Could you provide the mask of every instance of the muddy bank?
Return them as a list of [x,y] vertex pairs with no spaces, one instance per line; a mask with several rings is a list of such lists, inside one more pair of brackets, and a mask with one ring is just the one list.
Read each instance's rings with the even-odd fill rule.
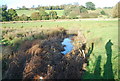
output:
[[[87,55],[87,50],[85,44],[87,43],[83,42],[82,41],[83,40],[85,40],[84,37],[78,34],[78,36],[74,36],[72,40],[73,40],[75,48],[70,52],[65,55],[60,52],[63,51],[64,51],[64,46],[60,43],[62,42],[64,38],[68,37],[69,35],[66,34],[64,30],[64,32],[59,32],[59,34],[57,34],[58,32],[55,33],[51,35],[50,33],[49,35],[46,39],[42,40],[27,41],[22,44],[19,49],[15,54],[11,55],[10,56],[8,68],[5,70],[4,71],[3,75],[3,79],[20,79],[24,80],[31,79],[31,80],[38,79],[41,77],[44,79],[81,79],[82,75],[84,71],[84,64],[86,63],[87,59],[85,56],[86,53]],[[81,41],[81,42],[80,43],[78,42],[77,43],[74,41]]]

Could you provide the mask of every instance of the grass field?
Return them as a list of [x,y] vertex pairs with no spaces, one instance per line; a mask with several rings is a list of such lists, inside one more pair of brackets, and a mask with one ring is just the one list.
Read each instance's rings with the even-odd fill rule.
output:
[[[34,12],[39,12],[39,10],[16,10],[19,16],[23,15],[21,14],[25,14],[25,15],[29,16]],[[52,10],[55,11],[57,12],[58,16],[62,16],[64,11],[65,10]],[[46,10],[46,11],[48,14],[51,10]]]
[[[87,45],[90,46],[93,41],[94,45],[94,48],[92,54],[90,56],[89,62],[89,66],[87,66],[87,72],[86,72],[84,77],[82,78],[88,79],[99,78],[97,79],[106,78],[111,78],[111,74],[116,80],[118,77],[118,21],[116,20],[107,20],[109,21],[103,20],[99,21],[91,20],[82,20],[80,21],[58,21],[52,22],[54,21],[44,22],[34,22],[22,23],[18,22],[14,23],[8,23],[2,24],[2,27],[17,27],[19,28],[23,26],[24,27],[30,28],[31,27],[40,27],[42,24],[42,27],[50,28],[60,26],[58,27],[63,27],[69,30],[80,30],[84,33],[86,38],[87,38]],[[109,61],[111,60],[111,62],[112,63],[108,64],[108,60],[106,52],[105,47],[106,44],[110,39],[113,44],[112,49],[111,55],[112,53],[112,57]],[[97,69],[97,73],[96,71]],[[113,75],[112,73],[113,71]],[[107,73],[108,72],[110,73]]]

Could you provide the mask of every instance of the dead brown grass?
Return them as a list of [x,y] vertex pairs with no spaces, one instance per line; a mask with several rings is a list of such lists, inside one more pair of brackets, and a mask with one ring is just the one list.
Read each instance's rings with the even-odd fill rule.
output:
[[29,54],[40,54],[42,52],[42,48],[40,48],[39,44],[33,46],[26,52]]
[[[21,46],[17,52],[16,56],[12,59],[7,70],[5,71],[4,78],[13,79],[13,78],[17,79],[20,78],[24,80],[31,79],[38,80],[38,78],[42,77],[46,79],[81,79],[83,72],[83,65],[85,62],[85,58],[83,58],[82,53],[82,52],[78,50],[80,50],[83,48],[80,46],[77,48],[76,48],[69,53],[65,55],[61,54],[61,51],[64,50],[64,49],[61,43],[66,36],[66,32],[62,29],[53,29],[55,32],[50,31],[46,36],[47,36],[46,39],[42,39],[29,41],[24,42]],[[26,46],[27,45],[29,46]]]

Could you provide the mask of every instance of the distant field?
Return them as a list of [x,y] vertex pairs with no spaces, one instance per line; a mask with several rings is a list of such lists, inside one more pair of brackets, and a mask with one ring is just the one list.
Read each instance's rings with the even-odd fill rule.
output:
[[40,12],[37,10],[16,10],[18,15],[21,16],[23,14],[28,15],[26,16],[30,16],[33,12]]
[[[19,16],[23,15],[21,14],[25,14],[25,15],[29,16],[34,12],[39,12],[39,10],[16,10]],[[65,10],[52,10],[55,11],[57,12],[58,16],[62,16],[64,11]],[[51,10],[46,10],[46,11],[48,14]]]
[[[117,79],[118,77],[118,21],[116,20],[103,20],[99,21],[95,20],[82,20],[80,21],[58,21],[52,22],[54,21],[44,22],[36,22],[20,23],[21,22],[15,23],[6,23],[1,26],[6,27],[17,27],[19,28],[24,27],[28,28],[28,29],[32,27],[32,28],[35,27],[33,28],[40,27],[42,24],[42,27],[47,28],[49,27],[50,28],[59,26],[57,27],[63,27],[67,29],[72,31],[76,30],[80,30],[79,29],[84,33],[86,38],[87,38],[87,44],[89,47],[92,42],[93,42],[95,46],[94,47],[93,51],[90,57],[89,66],[87,67],[87,71],[84,77],[85,79],[102,78],[103,78],[105,72],[109,71],[109,66],[107,66],[107,69],[105,66],[107,59],[105,47],[106,43],[111,39],[112,44],[113,42],[112,51],[112,59],[111,57],[112,63],[112,67],[114,78]],[[101,66],[97,66],[97,63],[98,57],[101,57],[101,59],[99,59],[99,63],[98,64]],[[95,74],[94,75],[96,67],[98,71],[98,72],[99,73]],[[112,77],[108,76],[111,74],[107,74],[109,79],[110,78]]]

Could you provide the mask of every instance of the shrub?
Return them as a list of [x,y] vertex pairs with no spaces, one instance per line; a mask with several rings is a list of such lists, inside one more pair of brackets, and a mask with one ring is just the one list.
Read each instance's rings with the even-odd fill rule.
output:
[[49,15],[45,15],[47,16],[42,16],[42,20],[49,20]]
[[58,18],[57,13],[56,11],[50,11],[49,13],[50,19],[57,19]]
[[82,18],[98,18],[99,14],[97,13],[81,13],[80,16]]
[[24,14],[20,16],[19,19],[21,21],[27,21],[28,20],[28,16],[27,16]]
[[67,6],[64,11],[65,16],[69,16],[70,19],[74,19],[79,18],[80,14],[84,13],[84,14],[88,13],[87,9],[83,6],[78,6],[70,5],[72,6]]
[[118,17],[120,18],[120,2],[119,2],[114,6],[116,7],[113,7],[112,17],[115,17],[113,18]]
[[87,9],[83,6],[78,7],[80,8],[80,13],[88,13]]
[[2,11],[2,21],[8,21],[9,20],[8,13],[7,11]]
[[62,14],[61,19],[66,19],[66,17],[67,16],[63,15]]
[[42,20],[49,20],[49,14],[46,12],[44,11],[46,10],[40,9],[40,13],[39,11],[41,18],[42,16]]
[[42,19],[42,15],[41,17],[39,12],[35,12],[31,14],[30,18],[33,20],[41,20]]
[[31,17],[28,17],[28,21],[32,20]]
[[99,13],[102,15],[106,15],[105,11],[103,10]]
[[15,9],[8,9],[8,14],[9,20],[13,20],[13,18],[17,16],[17,13]]
[[13,17],[14,22],[15,21],[19,21],[20,20],[19,16],[14,16],[16,17]]

